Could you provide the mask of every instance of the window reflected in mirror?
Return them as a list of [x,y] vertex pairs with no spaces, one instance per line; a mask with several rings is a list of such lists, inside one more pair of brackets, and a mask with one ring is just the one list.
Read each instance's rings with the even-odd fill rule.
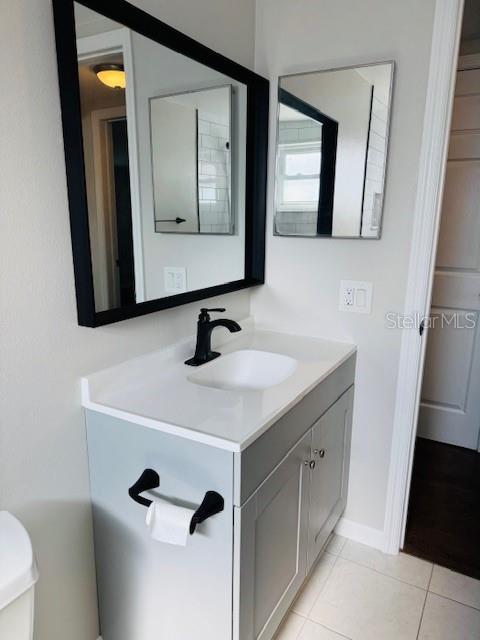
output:
[[279,81],[275,207],[275,234],[291,236],[313,236],[356,238],[380,238],[381,228],[393,70],[393,62],[328,71],[314,72],[281,77]]

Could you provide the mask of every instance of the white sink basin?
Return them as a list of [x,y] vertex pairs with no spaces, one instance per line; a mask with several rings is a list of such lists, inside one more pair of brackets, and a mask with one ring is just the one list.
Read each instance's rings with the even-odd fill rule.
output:
[[288,356],[265,351],[253,350],[238,350],[223,356],[202,367],[194,373],[188,376],[188,380],[197,384],[225,390],[263,390],[275,386],[290,377],[294,372],[298,364],[297,360]]

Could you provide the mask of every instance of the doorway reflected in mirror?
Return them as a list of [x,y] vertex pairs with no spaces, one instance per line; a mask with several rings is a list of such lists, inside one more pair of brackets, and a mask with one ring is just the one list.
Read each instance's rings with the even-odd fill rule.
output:
[[245,278],[245,234],[247,91],[245,84],[141,35],[76,2],[75,19],[90,248],[96,313],[239,281]]

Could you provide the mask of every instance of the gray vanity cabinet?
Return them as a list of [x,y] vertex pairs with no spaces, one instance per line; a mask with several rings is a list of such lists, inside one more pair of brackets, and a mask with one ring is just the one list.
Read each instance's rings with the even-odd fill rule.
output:
[[350,457],[350,448],[352,417],[353,389],[349,389],[316,423],[312,429],[312,466],[310,482],[310,503],[309,518],[307,570],[311,568],[328,538],[339,517],[345,508],[348,484],[348,468]]
[[239,618],[240,626],[236,640],[270,639],[306,576],[306,548],[308,535],[309,479],[309,465],[311,445],[310,431],[288,454],[275,470],[243,506],[234,508],[235,528],[239,532],[240,544],[239,572],[240,578]]
[[[348,483],[355,357],[350,357],[248,446],[237,452],[198,442],[94,411],[87,411],[87,426],[101,632],[103,640],[231,640],[271,640],[323,548],[344,509]],[[184,548],[153,541],[145,524],[146,508],[131,499],[127,490],[146,468],[158,471],[161,486],[151,493],[184,506],[200,504],[206,490],[214,490],[224,496],[225,510],[199,525]]]
[[[234,621],[238,620],[238,626],[234,628],[233,640],[271,640],[345,508],[347,492],[352,418],[353,386],[350,386],[305,433],[247,501],[240,507],[234,507],[235,532],[234,539],[240,541],[234,571],[236,585],[238,612],[234,614]],[[298,424],[299,415],[294,423]]]
[[[233,484],[231,452],[161,432],[96,412],[88,411],[87,418],[90,482],[93,511],[96,567],[101,636],[102,640],[230,640],[232,624],[233,545],[232,504]],[[130,499],[128,489],[148,467],[160,474],[160,487],[149,495],[170,499],[183,506],[199,505],[207,489],[219,492],[226,499],[223,513],[204,522],[190,538],[186,547],[160,543],[151,538],[145,523],[146,508]]]

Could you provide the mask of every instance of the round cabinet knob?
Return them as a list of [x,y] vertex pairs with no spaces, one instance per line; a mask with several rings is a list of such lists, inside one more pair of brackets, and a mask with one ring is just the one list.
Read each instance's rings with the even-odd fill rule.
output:
[[313,470],[315,468],[316,464],[314,460],[311,460],[309,463],[309,468]]
[[314,454],[319,456],[320,458],[324,458],[325,454],[325,450],[323,449],[320,450],[316,449],[314,450]]

